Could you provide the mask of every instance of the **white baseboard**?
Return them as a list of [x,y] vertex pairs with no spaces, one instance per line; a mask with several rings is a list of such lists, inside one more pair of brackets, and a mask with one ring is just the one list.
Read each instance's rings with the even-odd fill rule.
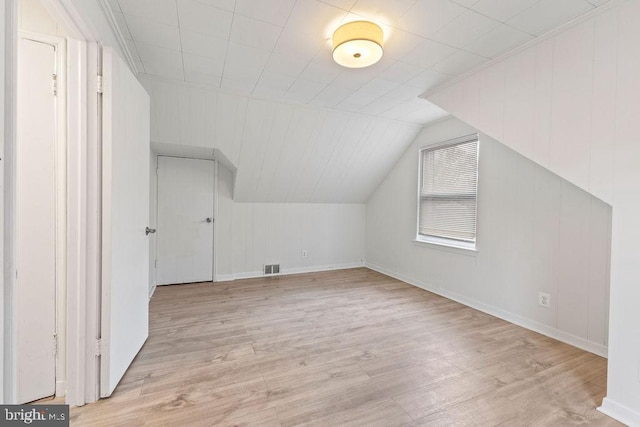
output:
[[151,299],[156,289],[157,285],[155,283],[151,288],[149,292],[149,299]]
[[66,396],[67,388],[67,381],[65,380],[58,380],[56,381],[55,390],[55,396],[58,397],[62,397]]
[[513,313],[486,304],[448,290],[432,286],[424,282],[404,275],[374,264],[366,263],[366,267],[399,280],[449,299],[520,326],[587,351],[606,358],[608,353],[607,347],[601,344],[595,343],[588,340]]
[[366,266],[362,260],[357,262],[338,264],[323,265],[319,266],[299,267],[283,269],[280,274],[274,275],[269,275],[265,276],[262,271],[244,272],[240,273],[216,275],[214,282],[225,281],[229,281],[263,277],[275,277],[285,275],[308,273],[356,268],[360,268]]
[[214,277],[214,282],[231,281],[235,280],[234,279],[234,275],[232,274],[219,274]]
[[237,273],[231,275],[233,278],[230,280],[237,280],[248,279],[252,278],[265,277],[264,273],[260,271],[255,271],[251,272],[247,272]]
[[622,423],[632,427],[636,427],[640,426],[640,413],[632,409],[618,403],[605,396],[601,406],[596,409],[609,417],[613,418]]
[[362,261],[357,262],[349,263],[318,266],[304,267],[300,267],[287,269],[283,269],[282,275],[296,274],[309,273],[317,272],[338,270],[358,268],[364,267],[365,263]]

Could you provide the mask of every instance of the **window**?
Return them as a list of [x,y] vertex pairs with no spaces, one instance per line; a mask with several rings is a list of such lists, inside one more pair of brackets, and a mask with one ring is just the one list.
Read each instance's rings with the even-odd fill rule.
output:
[[418,209],[418,221],[417,240],[471,249],[475,249],[476,237],[477,184],[478,168],[478,136],[475,134],[444,142],[436,146],[424,148],[420,152],[420,175]]

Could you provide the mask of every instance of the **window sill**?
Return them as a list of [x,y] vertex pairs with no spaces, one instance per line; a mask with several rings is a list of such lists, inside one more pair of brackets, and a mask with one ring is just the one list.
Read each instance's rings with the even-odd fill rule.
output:
[[478,251],[474,244],[466,244],[463,242],[457,242],[445,239],[431,238],[426,238],[422,237],[414,239],[414,245],[419,246],[432,248],[433,249],[442,250],[454,253],[470,256],[477,256]]

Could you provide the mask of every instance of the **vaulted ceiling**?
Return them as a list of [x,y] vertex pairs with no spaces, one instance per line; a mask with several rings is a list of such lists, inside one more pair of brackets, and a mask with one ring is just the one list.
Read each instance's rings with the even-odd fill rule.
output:
[[[278,135],[261,135],[259,129],[288,129],[284,140],[295,138],[296,144],[277,143],[284,156],[270,159],[269,169],[284,170],[290,166],[281,162],[296,162],[299,171],[312,171],[314,181],[322,182],[311,201],[364,201],[373,189],[371,183],[379,182],[416,135],[420,126],[448,114],[417,96],[604,4],[603,0],[108,0],[110,9],[137,69],[151,94],[156,123],[153,135],[155,143],[193,145],[220,148],[238,167],[238,198],[250,201],[306,201],[295,176],[272,182],[266,192],[254,193],[242,182],[270,180],[267,176],[248,168],[257,152],[270,153],[268,138],[277,139]],[[157,104],[195,98],[193,92],[225,94],[218,97],[217,110],[225,110],[246,102],[252,115],[240,117],[241,135],[255,135],[255,142],[237,137],[232,148],[230,140],[216,140],[216,133],[198,145],[183,133],[173,136],[162,130],[183,126],[178,119],[162,112],[172,110]],[[381,25],[385,33],[384,56],[379,63],[365,69],[345,69],[332,62],[331,34],[342,23],[362,19],[371,20]],[[203,122],[200,130],[216,119],[207,115],[211,112],[186,109],[181,115],[192,114]],[[385,147],[379,154],[388,161],[370,163],[363,161],[376,147]],[[344,147],[330,155],[316,156],[312,154],[337,145]],[[399,129],[394,132],[380,132],[376,125],[381,127]],[[179,93],[173,101],[161,94]],[[340,156],[346,152],[356,163]],[[363,177],[357,180],[348,178],[355,174]],[[265,120],[273,125],[263,128]],[[253,143],[257,150],[247,150]]]

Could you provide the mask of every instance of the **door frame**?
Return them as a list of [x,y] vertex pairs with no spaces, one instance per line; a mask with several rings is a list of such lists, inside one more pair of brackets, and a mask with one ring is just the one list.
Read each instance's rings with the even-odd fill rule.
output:
[[[72,34],[67,40],[66,135],[66,165],[66,250],[66,285],[60,305],[66,305],[64,312],[66,320],[66,343],[59,342],[59,354],[61,369],[66,369],[66,402],[72,405],[80,405],[97,400],[98,368],[93,337],[97,335],[99,308],[99,256],[100,230],[99,223],[100,172],[98,101],[99,46],[96,38],[81,17],[72,0],[41,0],[55,19],[65,24]],[[2,240],[2,259],[0,265],[3,287],[0,298],[4,313],[0,318],[0,380],[0,403],[16,403],[16,339],[14,315],[15,299],[15,197],[16,193],[15,154],[17,119],[16,103],[18,22],[18,0],[4,0],[0,15],[4,56],[0,62],[4,91],[0,90],[0,113],[4,122],[3,146],[0,144],[0,171],[4,179],[4,188],[0,187],[0,236]],[[60,394],[65,384],[60,384]]]
[[56,337],[55,372],[55,396],[64,396],[66,392],[66,297],[66,271],[67,263],[66,248],[67,226],[67,181],[66,177],[67,171],[67,107],[66,76],[67,64],[66,41],[61,37],[18,30],[18,40],[25,39],[53,46],[55,50],[55,64],[57,88],[55,118],[56,126],[54,164],[55,184],[55,276],[55,333]]
[[[217,226],[217,183],[218,161],[214,159],[203,157],[186,156],[163,154],[152,152],[156,157],[155,187],[156,191],[155,202],[156,227],[159,216],[159,191],[160,193],[158,172],[159,168],[159,157],[167,157],[209,161],[213,162],[214,169],[213,176],[213,193],[212,210],[213,220],[212,243],[212,276],[211,281],[215,282],[217,268],[216,264],[217,256],[216,246]],[[154,291],[159,286],[167,286],[157,284],[157,267],[158,241],[156,238],[155,252],[153,255],[156,261],[154,264],[156,282],[153,287]]]

